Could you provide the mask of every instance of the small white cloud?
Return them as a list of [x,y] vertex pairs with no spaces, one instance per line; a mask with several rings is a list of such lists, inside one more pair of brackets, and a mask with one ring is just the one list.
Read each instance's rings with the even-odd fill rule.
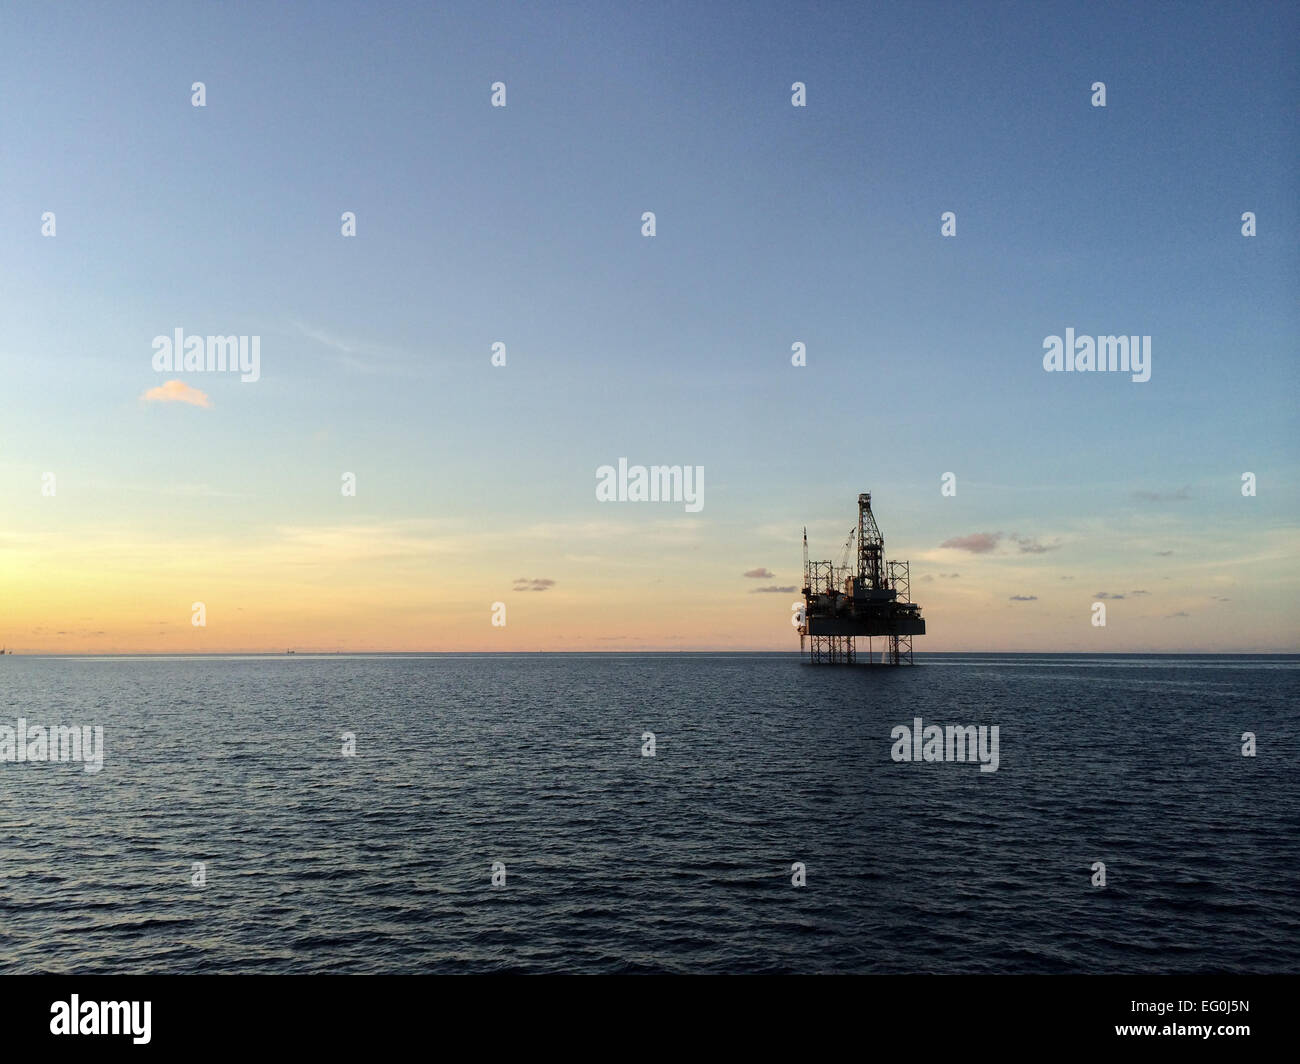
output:
[[161,385],[148,390],[140,396],[141,401],[162,402],[179,402],[211,409],[212,403],[207,395],[177,379],[168,381]]

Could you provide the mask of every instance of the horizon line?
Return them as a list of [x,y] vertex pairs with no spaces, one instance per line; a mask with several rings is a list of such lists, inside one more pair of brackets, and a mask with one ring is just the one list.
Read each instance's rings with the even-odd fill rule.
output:
[[[798,650],[677,649],[641,650],[428,650],[406,651],[391,650],[277,651],[273,650],[205,651],[103,651],[59,652],[55,651],[11,652],[5,656],[36,658],[141,658],[248,657],[271,658],[298,657],[392,657],[469,656],[606,655],[610,656],[653,655],[743,655],[801,656]],[[1276,651],[1190,651],[964,650],[960,651],[916,651],[916,656],[1031,656],[1035,657],[1064,656],[1091,657],[1300,657],[1300,650]]]

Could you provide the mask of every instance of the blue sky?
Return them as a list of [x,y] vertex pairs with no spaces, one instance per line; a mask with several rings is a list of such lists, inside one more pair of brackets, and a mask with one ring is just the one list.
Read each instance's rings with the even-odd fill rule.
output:
[[[1067,576],[1094,591],[1135,583],[1156,550],[1176,549],[1169,608],[1195,619],[1194,637],[1171,632],[1160,614],[1110,648],[1229,649],[1217,614],[1184,608],[1202,581],[1221,580],[1264,608],[1230,619],[1238,649],[1294,647],[1297,362],[1296,7],[1281,5],[660,5],[168,6],[7,5],[0,15],[0,367],[0,472],[12,545],[49,580],[77,570],[58,543],[105,544],[99,568],[115,566],[111,544],[254,542],[286,530],[420,530],[409,563],[429,562],[430,610],[459,601],[461,583],[435,590],[450,568],[493,600],[518,576],[556,578],[555,599],[579,616],[607,589],[657,586],[656,617],[687,604],[679,635],[606,614],[600,624],[638,646],[785,646],[789,630],[762,619],[776,607],[732,571],[766,565],[796,585],[800,525],[837,556],[859,490],[872,490],[891,555],[913,558],[914,572],[961,570],[975,598],[922,597],[938,649],[1060,646],[1087,604],[1052,600]],[[139,401],[161,379],[150,364],[152,337],[175,330],[262,336],[262,380],[185,378],[212,398],[211,409]],[[690,528],[679,511],[595,503],[594,469],[617,460],[704,465],[708,504]],[[1152,379],[1043,372],[1041,342],[1065,331],[1151,335]],[[1032,559],[928,555],[950,538],[1004,529],[1061,545]],[[1053,620],[980,622],[1013,594],[1034,595]],[[42,470],[61,472],[57,511],[34,487]],[[356,470],[362,490],[340,512],[339,471]],[[445,645],[455,610],[429,626],[429,649]],[[565,613],[530,632],[588,631]],[[322,558],[313,588],[328,587],[342,560]],[[339,236],[342,211],[357,212],[358,237]],[[1238,478],[1255,471],[1260,495],[1243,500]],[[114,599],[102,610],[109,633],[127,608]],[[20,646],[33,623],[0,617]],[[508,344],[508,366],[488,365],[493,341]],[[957,212],[957,237],[938,235],[944,210]],[[808,107],[791,107],[791,82],[807,83]],[[507,83],[508,106],[489,106],[492,82]],[[957,472],[958,496],[939,496],[944,471]],[[1107,107],[1090,106],[1092,82],[1107,83]],[[206,83],[207,107],[190,106],[191,82]],[[790,366],[792,342],[807,344],[808,366]],[[39,234],[45,210],[57,212],[57,237]],[[1257,213],[1258,236],[1240,235],[1245,210]],[[657,235],[639,233],[644,210],[656,212]],[[444,544],[426,521],[464,538]]]

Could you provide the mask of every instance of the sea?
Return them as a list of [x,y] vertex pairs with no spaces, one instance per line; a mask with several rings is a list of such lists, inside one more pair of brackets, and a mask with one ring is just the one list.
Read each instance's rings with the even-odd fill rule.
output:
[[[812,667],[785,653],[0,657],[0,724],[15,735],[0,769],[0,972],[85,974],[288,973],[1276,973],[1300,968],[1300,656],[917,654],[915,667]],[[997,761],[899,759],[916,724],[997,729]],[[102,728],[102,763],[15,759],[20,726]]]

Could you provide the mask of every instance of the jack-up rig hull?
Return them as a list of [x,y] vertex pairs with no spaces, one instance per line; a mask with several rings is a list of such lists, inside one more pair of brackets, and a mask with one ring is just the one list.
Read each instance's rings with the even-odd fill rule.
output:
[[[870,493],[858,495],[858,523],[848,536],[841,562],[809,561],[806,527],[804,531],[804,605],[802,623],[799,627],[801,648],[810,664],[875,664],[872,639],[885,639],[880,664],[913,664],[912,637],[925,634],[925,621],[921,616],[920,607],[910,601],[910,569],[908,561],[885,561],[884,541],[872,513]],[[867,638],[866,662],[859,662],[855,639]],[[856,573],[849,570],[848,554],[856,539],[857,547]]]

